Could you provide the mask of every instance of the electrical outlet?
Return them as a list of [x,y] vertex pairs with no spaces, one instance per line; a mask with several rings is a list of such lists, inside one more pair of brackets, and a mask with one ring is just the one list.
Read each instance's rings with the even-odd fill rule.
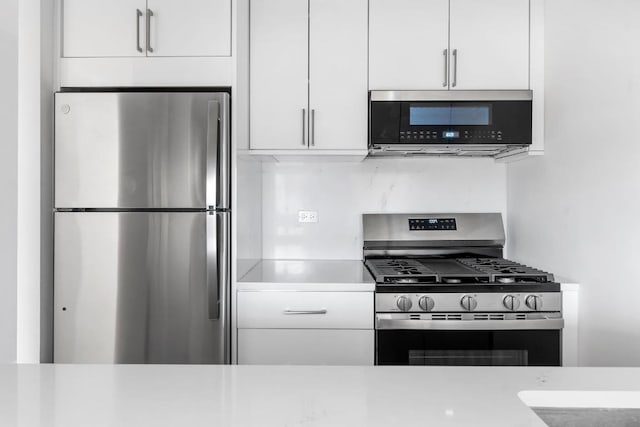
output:
[[318,212],[316,211],[299,211],[298,214],[298,222],[303,223],[317,223],[318,221]]

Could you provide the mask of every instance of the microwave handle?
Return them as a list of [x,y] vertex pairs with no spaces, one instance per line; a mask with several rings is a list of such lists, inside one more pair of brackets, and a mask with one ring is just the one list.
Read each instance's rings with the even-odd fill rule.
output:
[[448,79],[449,69],[448,64],[449,66],[448,59],[448,49],[444,49],[443,53],[444,59],[444,76],[443,87],[447,88],[448,84]]

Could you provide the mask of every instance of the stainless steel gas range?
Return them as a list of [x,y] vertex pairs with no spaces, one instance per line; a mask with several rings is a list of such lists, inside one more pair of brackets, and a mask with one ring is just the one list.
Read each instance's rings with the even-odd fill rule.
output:
[[500,213],[466,213],[462,214],[364,214],[363,219],[365,264],[376,280],[375,304],[376,308],[376,363],[381,365],[560,366],[563,320],[561,288],[552,274],[502,258],[505,239],[502,219]]

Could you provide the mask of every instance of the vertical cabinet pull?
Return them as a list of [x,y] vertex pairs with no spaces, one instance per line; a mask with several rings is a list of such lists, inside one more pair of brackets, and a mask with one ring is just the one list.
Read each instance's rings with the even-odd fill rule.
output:
[[458,61],[458,50],[454,49],[452,53],[454,63],[452,87],[456,87],[457,85],[457,81]]
[[302,137],[301,142],[303,146],[306,146],[306,110],[304,107],[302,110]]
[[311,109],[311,146],[315,146],[315,109]]
[[146,41],[147,51],[151,53],[155,52],[151,45],[151,19],[154,15],[153,11],[151,9],[147,9],[146,22]]
[[142,11],[140,9],[136,9],[136,47],[138,52],[142,53],[143,49],[140,44],[140,19],[143,15]]
[[444,76],[443,87],[447,87],[448,85],[448,76],[449,72],[448,67],[448,49],[444,49],[443,53],[444,59]]

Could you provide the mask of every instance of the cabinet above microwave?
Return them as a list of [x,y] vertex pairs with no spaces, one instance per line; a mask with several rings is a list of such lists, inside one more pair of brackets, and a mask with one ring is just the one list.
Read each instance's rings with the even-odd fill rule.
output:
[[515,91],[371,91],[369,98],[369,145],[370,155],[376,156],[401,155],[445,155],[468,156],[494,156],[528,147],[532,142],[532,110],[533,92],[528,90]]

